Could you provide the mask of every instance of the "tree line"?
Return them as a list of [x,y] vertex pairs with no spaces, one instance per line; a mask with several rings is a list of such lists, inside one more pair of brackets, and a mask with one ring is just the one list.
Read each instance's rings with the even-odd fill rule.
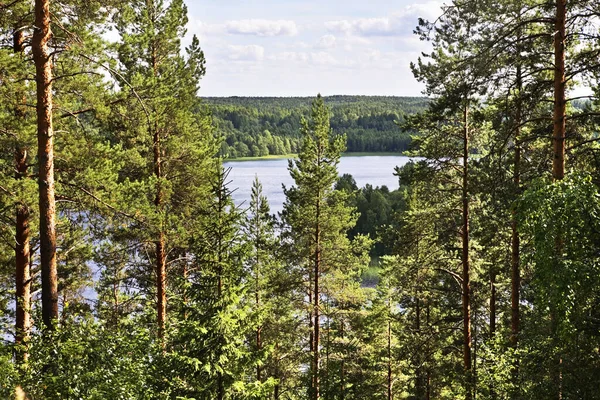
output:
[[[196,94],[205,70],[204,54],[196,37],[182,50],[187,14],[183,1],[80,2],[69,0],[18,0],[0,4],[0,311],[0,397],[36,399],[450,399],[596,399],[600,363],[600,225],[598,106],[600,61],[599,9],[595,1],[452,1],[436,21],[420,21],[415,33],[433,48],[411,65],[415,77],[424,83],[429,100],[405,101],[419,113],[397,110],[393,122],[411,137],[409,154],[420,157],[396,170],[400,189],[357,187],[350,176],[338,177],[337,164],[351,139],[335,129],[336,117],[358,127],[362,108],[350,97],[316,98],[292,119],[297,155],[287,166],[295,184],[284,188],[284,211],[274,216],[256,178],[248,208],[235,207],[222,160],[231,145],[219,127],[219,100],[246,124],[256,124],[258,112],[241,111],[247,99],[200,100]],[[275,115],[291,115],[296,99],[281,99],[281,108],[268,99],[253,99]],[[266,146],[287,146],[276,130],[278,116],[271,121],[271,143],[261,126],[256,128]],[[119,40],[107,44],[100,34],[108,28],[118,33]],[[388,98],[373,98],[373,109],[386,110]],[[588,94],[573,94],[577,84],[588,87]],[[378,117],[359,124],[378,124]]]
[[[204,98],[210,110],[217,130],[224,139],[221,143],[220,154],[224,158],[253,157],[293,154],[298,152],[302,140],[299,133],[301,119],[309,114],[311,98],[232,97],[222,98]],[[399,129],[398,124],[404,121],[406,115],[413,114],[424,110],[428,99],[419,97],[349,96],[329,96],[324,98],[331,111],[331,127],[336,134],[347,134],[347,152],[402,152],[409,149],[411,139],[410,134]]]

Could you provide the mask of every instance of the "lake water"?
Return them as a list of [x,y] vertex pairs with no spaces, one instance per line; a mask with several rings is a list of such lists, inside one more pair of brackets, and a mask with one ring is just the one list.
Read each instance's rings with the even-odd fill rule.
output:
[[[262,184],[264,193],[269,201],[272,213],[278,212],[282,210],[285,197],[281,186],[291,187],[294,183],[287,170],[288,164],[288,159],[264,159],[262,160],[238,161],[228,161],[224,163],[225,168],[232,168],[229,178],[232,182],[229,187],[235,190],[233,197],[236,204],[249,204],[252,184],[256,175]],[[354,177],[358,187],[362,187],[368,183],[374,186],[381,186],[385,185],[391,190],[398,189],[398,178],[393,175],[394,167],[406,164],[411,158],[403,156],[343,156],[338,167],[339,175],[350,174]]]

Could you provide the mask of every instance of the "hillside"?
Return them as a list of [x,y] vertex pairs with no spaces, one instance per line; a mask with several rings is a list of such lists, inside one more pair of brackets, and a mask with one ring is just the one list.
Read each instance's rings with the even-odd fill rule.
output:
[[[223,98],[209,97],[203,99],[211,111],[217,132],[225,138],[221,148],[221,155],[230,158],[274,155],[294,153],[299,149],[301,117],[308,114],[311,98],[307,97],[229,97]],[[421,97],[344,96],[325,97],[325,101],[331,112],[331,126],[335,134],[347,134],[347,152],[402,152],[408,149],[411,140],[409,134],[401,131],[398,126],[398,122],[402,122],[405,115],[416,113],[424,109],[428,99]]]

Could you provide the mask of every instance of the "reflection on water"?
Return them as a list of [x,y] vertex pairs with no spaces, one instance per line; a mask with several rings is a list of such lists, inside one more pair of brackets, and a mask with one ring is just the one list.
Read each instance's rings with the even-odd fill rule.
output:
[[[282,183],[288,187],[294,185],[287,169],[288,165],[288,159],[268,159],[266,160],[236,161],[230,161],[223,163],[226,168],[231,167],[230,180],[231,180],[230,189],[236,189],[233,195],[236,204],[248,204],[251,193],[251,186],[256,174],[263,185],[263,191],[270,204],[272,213],[281,211],[285,199],[282,188]],[[398,178],[393,175],[394,167],[406,164],[411,158],[402,156],[346,156],[341,158],[338,170],[340,175],[345,174],[351,174],[359,187],[369,184],[376,186],[386,185],[391,190],[398,189]]]

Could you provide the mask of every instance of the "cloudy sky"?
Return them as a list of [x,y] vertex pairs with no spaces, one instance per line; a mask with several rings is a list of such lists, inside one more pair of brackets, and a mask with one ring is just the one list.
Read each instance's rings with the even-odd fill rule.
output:
[[199,37],[207,59],[207,72],[200,92],[201,96],[314,96],[318,91],[324,95],[343,94],[380,95],[419,95],[423,87],[413,79],[409,66],[427,46],[412,33],[418,18],[435,19],[440,12],[441,1],[424,0],[188,0],[189,16],[188,35],[195,34]]

